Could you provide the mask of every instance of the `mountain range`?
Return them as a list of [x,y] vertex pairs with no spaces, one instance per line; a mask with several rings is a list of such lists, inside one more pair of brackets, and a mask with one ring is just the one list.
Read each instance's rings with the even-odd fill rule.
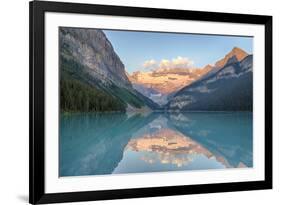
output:
[[207,65],[202,68],[175,68],[157,69],[150,71],[139,71],[129,74],[125,71],[124,65],[111,44],[102,30],[77,28],[60,27],[59,31],[60,67],[60,106],[63,111],[79,111],[88,112],[111,111],[138,111],[159,110],[164,109],[168,111],[207,110],[252,110],[252,64],[253,56],[248,54],[240,48],[235,47],[221,59],[217,61],[214,65]]

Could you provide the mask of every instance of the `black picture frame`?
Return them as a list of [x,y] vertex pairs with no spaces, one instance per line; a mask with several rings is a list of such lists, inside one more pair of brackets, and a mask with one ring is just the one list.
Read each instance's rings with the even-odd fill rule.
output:
[[[29,89],[30,95],[29,120],[30,126],[29,130],[30,134],[29,153],[30,151],[29,178],[29,203],[35,204],[99,200],[146,197],[206,193],[268,189],[272,188],[272,16],[238,14],[207,12],[163,9],[114,6],[71,3],[34,1],[29,4],[30,19],[29,20],[30,29],[29,33],[30,37],[30,54],[29,58],[30,64],[30,82]],[[45,193],[45,147],[44,142],[45,104],[44,55],[45,12],[55,12],[122,16],[190,20],[194,20],[216,22],[259,24],[265,26],[265,111],[265,133],[258,133],[265,136],[265,180],[261,181],[253,181],[229,183],[205,184],[144,188],[98,191],[88,191],[61,193]]]

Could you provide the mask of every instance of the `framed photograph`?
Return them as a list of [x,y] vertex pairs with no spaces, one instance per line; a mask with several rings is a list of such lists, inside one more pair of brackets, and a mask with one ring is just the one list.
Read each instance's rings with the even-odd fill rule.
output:
[[68,3],[32,1],[30,5],[30,203],[35,204],[175,195],[265,189],[272,188],[272,16],[145,8]]

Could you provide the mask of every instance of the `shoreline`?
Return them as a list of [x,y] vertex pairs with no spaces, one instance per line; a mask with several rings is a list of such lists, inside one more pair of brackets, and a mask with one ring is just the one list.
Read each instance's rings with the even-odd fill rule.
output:
[[214,111],[197,110],[183,111],[175,111],[157,110],[152,110],[148,112],[144,111],[114,111],[96,112],[90,112],[70,111],[72,112],[66,111],[68,112],[63,111],[59,111],[60,116],[61,115],[65,115],[82,114],[120,114],[118,113],[127,114],[133,114],[131,113],[138,114],[157,113],[195,113],[242,113],[240,112],[247,113],[253,113],[253,111],[247,110],[236,110]]

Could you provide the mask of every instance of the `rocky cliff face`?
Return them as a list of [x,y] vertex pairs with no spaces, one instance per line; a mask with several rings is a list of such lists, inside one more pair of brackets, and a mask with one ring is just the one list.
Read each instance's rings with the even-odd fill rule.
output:
[[[167,105],[168,110],[217,110],[252,110],[252,99],[253,85],[252,66],[253,56],[249,55],[243,58],[245,51],[240,53],[244,54],[236,56],[237,52],[232,50],[227,56],[227,61],[223,62],[224,67],[220,68],[216,67],[212,71],[202,78],[183,88],[172,97]],[[236,47],[234,50],[238,50]],[[216,63],[218,64],[223,65],[220,63]],[[243,59],[239,61],[242,57]]]
[[83,65],[87,68],[86,72],[94,78],[101,80],[104,83],[108,83],[112,82],[119,86],[124,87],[132,87],[125,73],[124,66],[117,54],[115,53],[113,48],[111,44],[108,40],[103,32],[99,30],[93,29],[60,28],[60,42],[63,49],[61,53],[64,58],[70,58],[78,62]]
[[114,50],[113,47],[102,31],[97,29],[70,28],[66,27],[62,27],[59,29],[60,51],[60,60],[61,74],[78,80],[96,88],[114,97],[118,101],[128,105],[127,106],[131,108],[140,108],[146,106],[152,109],[156,108],[158,106],[154,102],[134,90],[126,74],[124,66],[122,62]]

